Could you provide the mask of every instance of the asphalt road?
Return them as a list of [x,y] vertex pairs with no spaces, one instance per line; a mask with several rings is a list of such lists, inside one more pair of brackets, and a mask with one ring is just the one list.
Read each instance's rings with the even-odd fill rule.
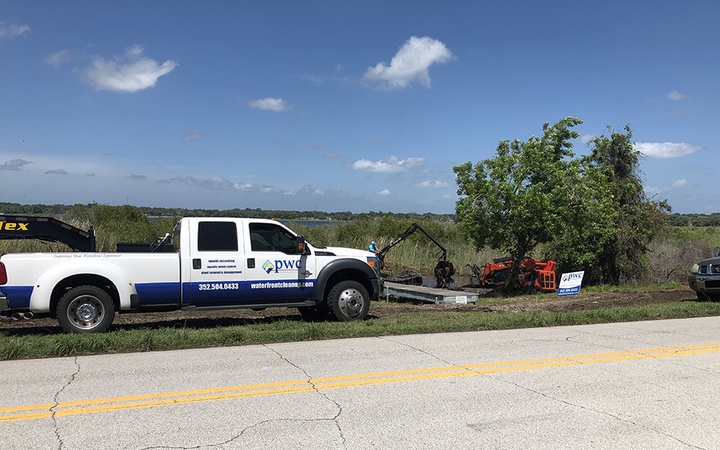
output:
[[0,449],[146,449],[150,448],[249,449],[593,449],[720,449],[720,317],[506,331],[384,337],[148,353],[0,362]]

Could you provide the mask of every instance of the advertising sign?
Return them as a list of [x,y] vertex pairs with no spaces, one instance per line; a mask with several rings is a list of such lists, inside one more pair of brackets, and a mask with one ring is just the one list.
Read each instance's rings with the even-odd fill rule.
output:
[[561,276],[558,292],[558,296],[562,296],[575,295],[579,294],[582,281],[584,275],[584,271],[577,272],[565,273]]

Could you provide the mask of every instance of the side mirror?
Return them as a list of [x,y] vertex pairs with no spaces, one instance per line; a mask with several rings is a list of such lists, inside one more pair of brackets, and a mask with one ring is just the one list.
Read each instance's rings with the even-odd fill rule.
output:
[[296,238],[296,253],[303,255],[307,255],[310,254],[309,248],[307,247],[306,242],[303,236],[299,235]]

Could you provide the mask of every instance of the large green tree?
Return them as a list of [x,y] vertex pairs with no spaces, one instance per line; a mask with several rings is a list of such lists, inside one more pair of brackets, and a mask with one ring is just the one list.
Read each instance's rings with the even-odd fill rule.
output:
[[632,129],[627,125],[622,133],[608,129],[609,136],[598,136],[590,142],[591,153],[582,159],[582,183],[579,187],[581,201],[575,207],[576,214],[552,244],[552,250],[562,269],[585,269],[587,280],[591,283],[617,284],[642,278],[646,270],[646,257],[649,242],[664,224],[666,215],[670,208],[665,201],[654,201],[645,194],[639,169],[641,155],[632,142]]
[[[534,136],[525,141],[500,141],[494,157],[480,162],[474,165],[470,162],[454,167],[460,198],[456,205],[456,212],[461,223],[477,249],[487,246],[505,251],[518,262],[532,251],[539,244],[551,242],[556,236],[557,232],[566,226],[572,214],[572,205],[580,200],[574,198],[576,187],[579,183],[580,165],[572,150],[572,140],[580,135],[571,128],[582,123],[580,119],[568,117],[551,126],[547,122],[543,127],[543,134],[539,137]],[[517,272],[517,267],[513,267],[510,280]]]
[[517,261],[528,255],[540,244],[545,244],[544,252],[558,261],[561,271],[585,270],[587,282],[616,284],[641,279],[646,270],[646,258],[649,242],[662,227],[669,208],[666,202],[649,199],[644,191],[639,170],[640,153],[633,145],[631,128],[627,125],[623,133],[610,131],[609,136],[600,136],[591,141],[591,153],[577,160],[573,152],[571,140],[579,136],[572,128],[582,122],[569,116],[552,126],[544,124],[542,137],[532,137],[526,141],[500,141],[495,156],[474,165],[468,162],[454,168],[460,197],[456,205],[456,212],[462,225],[476,248],[490,247],[505,251]]

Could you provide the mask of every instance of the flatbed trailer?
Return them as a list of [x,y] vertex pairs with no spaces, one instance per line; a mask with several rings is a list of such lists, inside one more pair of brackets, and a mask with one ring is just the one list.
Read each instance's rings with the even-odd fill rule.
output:
[[13,239],[32,239],[65,244],[76,251],[85,252],[96,252],[96,242],[94,230],[91,226],[87,232],[51,217],[44,217],[0,215],[0,239],[8,240]]

